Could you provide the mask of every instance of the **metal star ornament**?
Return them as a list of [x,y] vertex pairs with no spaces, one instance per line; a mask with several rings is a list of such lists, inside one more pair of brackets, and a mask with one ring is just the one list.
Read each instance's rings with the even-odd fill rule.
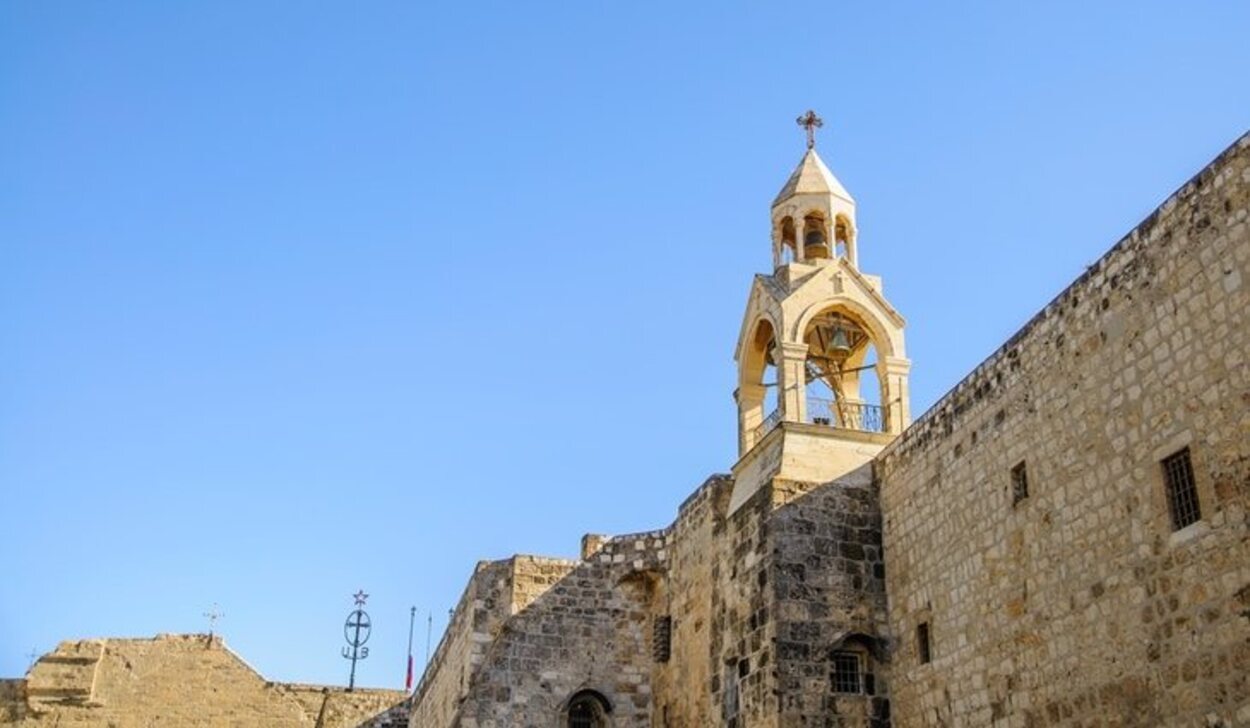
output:
[[362,590],[357,591],[357,593],[352,596],[357,606],[364,606],[369,595]]

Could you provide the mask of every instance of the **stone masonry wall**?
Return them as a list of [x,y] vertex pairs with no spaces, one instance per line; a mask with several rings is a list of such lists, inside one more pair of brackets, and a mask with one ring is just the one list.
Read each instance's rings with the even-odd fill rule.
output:
[[655,608],[656,615],[671,617],[670,660],[653,665],[654,716],[651,725],[667,728],[700,728],[706,726],[714,708],[719,712],[720,705],[712,705],[712,686],[719,683],[719,666],[712,665],[714,620],[712,608],[723,558],[720,552],[725,515],[734,482],[726,476],[713,476],[681,505],[677,518],[671,529],[669,567],[664,604]]
[[425,671],[415,692],[411,722],[415,726],[451,726],[456,724],[462,704],[467,698],[474,676],[481,665],[486,651],[498,636],[505,622],[574,566],[572,561],[519,556],[504,560],[479,562]]
[[[884,671],[887,625],[880,509],[869,466],[827,485],[775,480],[772,487],[773,511],[769,519],[773,611],[776,639],[775,669],[778,674],[778,726],[879,727],[889,725],[889,693]],[[862,694],[835,693],[832,682],[834,649],[856,654],[867,676]]]
[[[898,646],[890,672],[897,726],[1250,725],[1250,364],[1250,134],[1196,176],[902,435],[878,460],[891,626]],[[1189,447],[1202,520],[1175,533],[1170,522],[1160,459]],[[1024,462],[1028,496],[1013,503],[1011,469]],[[920,663],[917,628],[930,625],[932,662]]]
[[[412,726],[460,726],[464,728],[496,728],[559,725],[570,698],[582,690],[592,690],[605,697],[610,705],[615,726],[645,726],[650,719],[651,621],[650,604],[668,559],[666,530],[612,538],[540,593],[533,589],[525,590],[525,606],[506,622],[482,657],[480,666],[472,675],[456,719],[448,723],[427,715],[420,703],[413,714]],[[526,560],[526,570],[542,566],[544,560]]]

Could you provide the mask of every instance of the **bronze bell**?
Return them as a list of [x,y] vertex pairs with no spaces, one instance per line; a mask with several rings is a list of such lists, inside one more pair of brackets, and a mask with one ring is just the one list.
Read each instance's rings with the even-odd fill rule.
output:
[[836,360],[843,360],[850,356],[852,349],[850,338],[845,328],[840,324],[834,324],[829,340],[828,351],[830,357]]

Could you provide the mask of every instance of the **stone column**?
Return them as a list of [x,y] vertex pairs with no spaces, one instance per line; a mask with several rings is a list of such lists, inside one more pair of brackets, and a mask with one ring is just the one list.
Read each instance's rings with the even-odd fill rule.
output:
[[846,249],[848,261],[852,267],[858,270],[856,230],[848,219],[845,224],[847,230]]
[[775,358],[778,363],[777,370],[780,390],[778,400],[783,412],[783,420],[790,422],[807,422],[806,401],[806,379],[805,366],[808,349],[807,343],[781,343],[775,353]]
[[761,384],[743,384],[734,394],[738,409],[739,443],[739,455],[746,453],[756,443],[755,430],[762,423],[766,413],[762,412],[765,393],[765,387]]
[[805,230],[805,219],[792,217],[795,236],[795,261],[801,263],[805,262],[804,238]]
[[886,402],[887,431],[894,434],[899,434],[911,423],[909,399],[908,378],[911,363],[908,359],[896,357],[885,357],[884,362],[885,383],[887,383]]

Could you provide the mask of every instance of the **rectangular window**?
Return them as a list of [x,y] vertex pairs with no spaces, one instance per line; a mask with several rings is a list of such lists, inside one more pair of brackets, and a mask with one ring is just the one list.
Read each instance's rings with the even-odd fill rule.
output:
[[1015,506],[1028,497],[1028,483],[1026,461],[1022,461],[1015,466],[1011,470],[1012,505]]
[[862,674],[862,659],[859,653],[851,651],[834,651],[833,656],[833,689],[835,693],[854,694],[860,694],[864,692]]
[[653,635],[652,648],[654,661],[658,663],[667,663],[671,657],[671,633],[672,621],[671,616],[656,617],[653,623]]
[[925,664],[931,661],[930,627],[928,622],[923,622],[917,626],[917,646],[920,664]]
[[1200,520],[1201,514],[1189,451],[1187,447],[1165,458],[1161,463],[1164,474],[1165,487],[1173,530],[1179,530]]

